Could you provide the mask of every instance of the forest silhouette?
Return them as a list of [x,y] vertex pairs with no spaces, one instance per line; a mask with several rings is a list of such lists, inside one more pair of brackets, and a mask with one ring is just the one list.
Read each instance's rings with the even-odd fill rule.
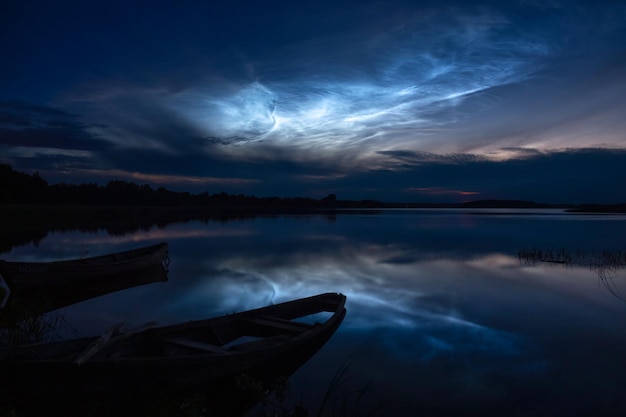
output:
[[[0,203],[27,204],[74,205],[131,206],[162,206],[229,207],[331,207],[336,205],[336,196],[331,194],[319,200],[305,197],[286,198],[249,196],[240,194],[234,195],[223,192],[212,194],[207,192],[195,194],[187,192],[174,192],[162,187],[154,188],[147,184],[140,185],[122,180],[111,180],[105,186],[94,183],[80,184],[59,183],[51,185],[36,172],[31,175],[13,170],[10,165],[0,163],[0,185],[3,191],[0,195]],[[377,206],[377,202],[369,201],[360,201],[358,206]]]
[[79,184],[60,183],[51,185],[36,172],[31,175],[17,171],[7,164],[0,164],[0,204],[18,204],[72,206],[164,207],[249,210],[308,210],[378,208],[564,208],[570,211],[620,213],[626,212],[626,203],[608,205],[604,204],[584,204],[580,205],[539,203],[531,201],[517,200],[480,200],[458,203],[383,202],[374,200],[339,200],[335,194],[330,194],[320,199],[305,197],[261,197],[239,194],[230,194],[223,192],[211,194],[207,191],[201,193],[179,192],[171,191],[162,186],[155,188],[147,184],[142,185],[118,179],[110,181],[105,185],[93,183]]

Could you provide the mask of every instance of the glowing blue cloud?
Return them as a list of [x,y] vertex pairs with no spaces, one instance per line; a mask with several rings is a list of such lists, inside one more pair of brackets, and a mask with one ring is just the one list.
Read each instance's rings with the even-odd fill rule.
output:
[[[318,70],[281,78],[255,70],[256,79],[229,87],[228,93],[213,93],[217,87],[211,84],[172,98],[172,105],[188,116],[210,136],[237,143],[263,141],[277,145],[331,151],[358,144],[366,154],[371,146],[386,149],[397,147],[415,148],[424,145],[419,138],[430,136],[435,129],[451,129],[463,115],[451,111],[470,97],[494,88],[526,80],[542,66],[541,60],[550,52],[547,45],[520,35],[502,33],[508,23],[500,19],[449,20],[446,25],[432,24],[425,29],[412,25],[396,33],[355,45],[361,49],[359,59],[370,59],[370,66],[360,68],[357,63],[339,61],[332,67],[321,66]],[[285,72],[289,72],[288,63],[282,63]]]

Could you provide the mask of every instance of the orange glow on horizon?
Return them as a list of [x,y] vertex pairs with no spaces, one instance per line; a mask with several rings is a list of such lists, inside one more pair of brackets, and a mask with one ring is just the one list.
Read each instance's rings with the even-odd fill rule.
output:
[[422,193],[432,195],[446,195],[450,194],[455,195],[464,195],[462,196],[471,195],[477,195],[481,193],[473,191],[454,190],[437,187],[412,187],[410,188],[406,188],[405,191],[418,193]]

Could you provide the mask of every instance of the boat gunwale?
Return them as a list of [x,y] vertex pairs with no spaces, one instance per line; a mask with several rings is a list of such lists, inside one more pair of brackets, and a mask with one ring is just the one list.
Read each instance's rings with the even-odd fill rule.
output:
[[[324,322],[318,323],[309,329],[297,334],[287,335],[287,339],[279,344],[269,344],[253,351],[257,352],[274,350],[279,346],[290,346],[304,344],[308,340],[312,340],[334,327],[338,327],[346,315],[345,303],[346,299],[345,295],[337,293],[327,293],[306,298],[225,315],[202,320],[191,321],[142,330],[129,339],[145,337],[157,343],[168,343],[167,337],[179,332],[183,334],[188,331],[208,326],[212,323],[245,320],[247,316],[256,317],[261,312],[278,307],[289,306],[300,301],[313,304],[317,298],[327,298],[331,296],[335,299],[336,307],[330,311],[327,303],[309,314],[296,316],[301,317],[322,312],[333,313]],[[251,350],[244,350],[232,349],[232,347],[246,345],[244,343],[234,345],[220,353],[211,352],[181,355],[169,358],[161,355],[132,357],[102,358],[94,357],[82,363],[79,367],[86,368],[96,367],[113,363],[126,366],[135,364],[139,367],[152,362],[166,362],[179,363],[197,360],[205,360],[211,357],[224,358],[250,355]],[[89,336],[83,338],[58,341],[42,344],[0,347],[0,356],[5,350],[5,355],[16,349],[43,349],[49,346],[84,342],[84,347],[89,348],[100,336]],[[73,361],[64,356],[46,359],[9,359],[13,365],[31,364],[35,366],[41,366],[58,364],[62,366]],[[0,363],[8,359],[0,357]],[[260,339],[269,340],[273,336]]]
[[[37,285],[47,285],[57,279],[65,282],[82,281],[86,279],[95,279],[116,273],[123,273],[146,268],[150,265],[160,263],[165,270],[166,268],[169,247],[165,241],[149,246],[85,258],[41,262],[0,260],[0,274],[10,289],[17,289],[21,287]],[[65,275],[78,273],[85,274],[78,278],[66,277]],[[116,261],[115,257],[123,258]],[[29,267],[35,270],[28,271]]]

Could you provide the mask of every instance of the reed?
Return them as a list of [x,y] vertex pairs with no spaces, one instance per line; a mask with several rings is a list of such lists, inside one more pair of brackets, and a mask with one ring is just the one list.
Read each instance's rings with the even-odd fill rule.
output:
[[[356,417],[384,415],[384,405],[377,403],[370,383],[358,388],[352,387],[351,380],[350,363],[346,362],[337,369],[331,379],[319,405],[315,407],[305,407],[302,393],[295,404],[287,404],[285,392],[280,393],[277,401],[270,401],[266,399],[262,409],[247,417],[314,417]],[[288,387],[282,387],[288,391]]]
[[550,263],[563,265],[565,267],[579,266],[586,267],[595,272],[599,280],[599,284],[605,287],[611,294],[620,299],[626,301],[626,296],[622,295],[620,290],[615,281],[616,275],[620,270],[626,268],[626,250],[618,250],[584,251],[579,249],[569,250],[564,248],[558,249],[545,249],[531,248],[518,251],[518,259],[525,264]]
[[626,267],[626,250],[618,250],[584,251],[579,249],[571,250],[563,248],[557,249],[547,249],[531,248],[518,251],[518,259],[523,262],[530,264],[542,262],[563,264],[570,266],[588,266],[594,268],[614,269],[615,270]]
[[59,335],[64,319],[63,314],[57,312],[28,318],[20,321],[10,326],[0,329],[0,346],[13,346],[29,344],[36,344],[49,342],[60,339]]

